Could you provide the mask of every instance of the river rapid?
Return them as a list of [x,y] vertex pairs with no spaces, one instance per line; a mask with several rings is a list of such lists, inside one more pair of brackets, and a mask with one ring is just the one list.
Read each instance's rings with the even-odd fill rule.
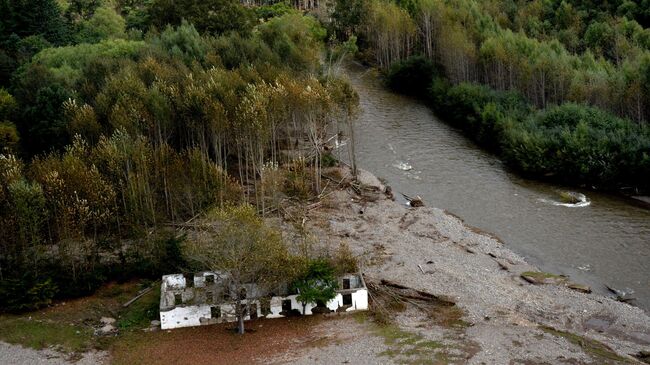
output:
[[[608,294],[607,286],[620,290],[637,299],[635,304],[648,312],[650,308],[650,210],[635,206],[625,199],[592,191],[559,186],[524,179],[509,171],[497,157],[482,150],[458,131],[439,120],[427,106],[416,100],[391,93],[380,83],[376,73],[358,65],[346,65],[344,70],[360,97],[361,113],[355,128],[357,162],[359,166],[386,180],[393,189],[398,200],[402,194],[421,197],[427,205],[443,209],[462,217],[468,224],[495,234],[511,248],[544,271],[570,276],[572,280],[590,285],[595,292]],[[559,196],[564,190],[586,195],[587,200],[576,204],[565,204]]]

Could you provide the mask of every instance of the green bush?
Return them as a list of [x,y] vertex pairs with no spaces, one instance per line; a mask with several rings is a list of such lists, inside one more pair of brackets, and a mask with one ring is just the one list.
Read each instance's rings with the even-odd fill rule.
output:
[[[420,57],[412,57],[393,66],[387,74],[387,85],[396,91],[408,94],[427,95],[430,105],[443,120],[460,129],[482,146],[500,153],[511,166],[532,177],[549,178],[566,183],[594,186],[611,189],[631,186],[646,190],[650,189],[650,182],[647,178],[650,174],[650,128],[593,107],[569,103],[536,111],[519,93],[498,91],[483,85],[463,83],[452,87],[445,78],[440,77],[431,63]],[[429,86],[426,94],[421,91],[421,80],[428,80]]]
[[256,14],[259,19],[267,20],[276,17],[282,16],[286,14],[293,13],[297,13],[297,11],[290,5],[284,2],[280,2],[270,5],[265,5],[254,8]]
[[427,94],[427,90],[430,86],[434,77],[437,77],[439,73],[435,65],[428,59],[423,56],[413,56],[403,61],[397,62],[391,66],[386,75],[386,83],[388,87],[400,93],[415,96],[422,96]]
[[334,167],[338,165],[338,160],[330,153],[326,153],[321,156],[321,166],[324,167]]
[[483,146],[490,149],[499,150],[504,129],[515,121],[523,118],[530,113],[531,107],[519,94],[512,92],[501,92],[493,90],[486,86],[466,83],[448,88],[440,81],[433,81],[429,94],[432,99],[432,108],[448,122],[466,132],[473,139]]
[[503,143],[504,155],[507,161],[524,172],[535,175],[553,176],[558,180],[577,183],[595,185],[611,188],[630,185],[648,189],[650,185],[647,179],[650,174],[650,129],[592,107],[568,103],[561,106],[549,108],[536,113],[507,131]]
[[57,286],[50,278],[44,279],[39,279],[35,278],[30,275],[26,275],[16,279],[7,279],[0,281],[0,308],[12,312],[17,312],[33,310],[41,308],[51,304],[57,292]]

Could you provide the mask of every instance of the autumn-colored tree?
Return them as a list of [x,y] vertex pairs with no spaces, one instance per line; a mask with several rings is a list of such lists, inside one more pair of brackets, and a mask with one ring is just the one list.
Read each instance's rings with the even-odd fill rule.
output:
[[233,294],[234,304],[234,314],[238,322],[238,333],[243,334],[245,330],[244,319],[250,312],[250,300],[258,299],[259,295],[273,290],[283,283],[289,281],[296,273],[291,264],[292,259],[280,232],[268,227],[250,205],[228,207],[208,213],[200,223],[194,225],[194,230],[188,238],[185,248],[189,259],[206,269],[225,274],[224,278]]

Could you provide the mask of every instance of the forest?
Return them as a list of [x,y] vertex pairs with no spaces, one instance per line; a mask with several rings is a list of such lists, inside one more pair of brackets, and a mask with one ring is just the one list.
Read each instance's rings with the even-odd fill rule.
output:
[[350,130],[358,98],[348,83],[323,69],[321,63],[327,31],[315,17],[307,16],[285,4],[249,8],[234,0],[116,0],[1,0],[0,5],[0,241],[0,309],[27,310],[50,304],[55,299],[89,294],[106,281],[138,276],[153,278],[183,268],[182,242],[184,238],[173,226],[216,209],[250,204],[262,217],[272,212],[283,199],[309,199],[322,191],[320,168],[336,161],[323,146],[329,137],[341,138]]
[[[182,251],[188,238],[176,229],[179,224],[219,217],[243,210],[258,229],[260,217],[273,216],[286,201],[306,202],[324,191],[321,171],[343,157],[328,146],[351,138],[359,98],[348,82],[333,71],[348,53],[382,70],[389,88],[424,99],[445,121],[463,130],[479,144],[497,153],[512,167],[529,176],[602,189],[623,189],[634,192],[650,191],[650,6],[648,0],[595,2],[578,0],[333,0],[329,1],[145,0],[0,0],[0,293],[0,310],[22,311],[49,305],[53,300],[88,294],[107,281],[141,277],[155,278],[188,266]],[[344,158],[355,168],[353,147]]]
[[361,59],[384,70],[388,87],[426,100],[442,119],[460,128],[481,145],[496,152],[514,168],[531,177],[555,180],[566,184],[639,193],[650,189],[650,53],[650,4],[646,0],[597,2],[576,0],[539,0],[531,1],[497,0],[480,1],[474,0],[355,0],[338,3],[333,15],[333,28],[340,40],[355,35],[359,46]]

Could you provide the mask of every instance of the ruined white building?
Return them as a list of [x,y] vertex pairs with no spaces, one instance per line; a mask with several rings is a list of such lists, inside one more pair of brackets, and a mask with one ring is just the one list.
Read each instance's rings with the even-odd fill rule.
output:
[[[190,276],[179,274],[166,275],[162,277],[160,308],[161,329],[170,329],[236,321],[235,310],[235,293],[226,274],[215,272],[201,272]],[[248,307],[245,320],[260,318],[278,318],[286,316],[292,313],[306,315],[311,315],[316,303],[309,303],[305,307],[296,299],[298,294],[288,294],[286,288],[280,288],[274,293],[262,293],[254,283],[246,286],[246,298],[242,302]],[[327,308],[332,311],[355,311],[368,309],[368,292],[361,274],[346,274],[339,278],[339,289],[335,298],[326,303]]]

